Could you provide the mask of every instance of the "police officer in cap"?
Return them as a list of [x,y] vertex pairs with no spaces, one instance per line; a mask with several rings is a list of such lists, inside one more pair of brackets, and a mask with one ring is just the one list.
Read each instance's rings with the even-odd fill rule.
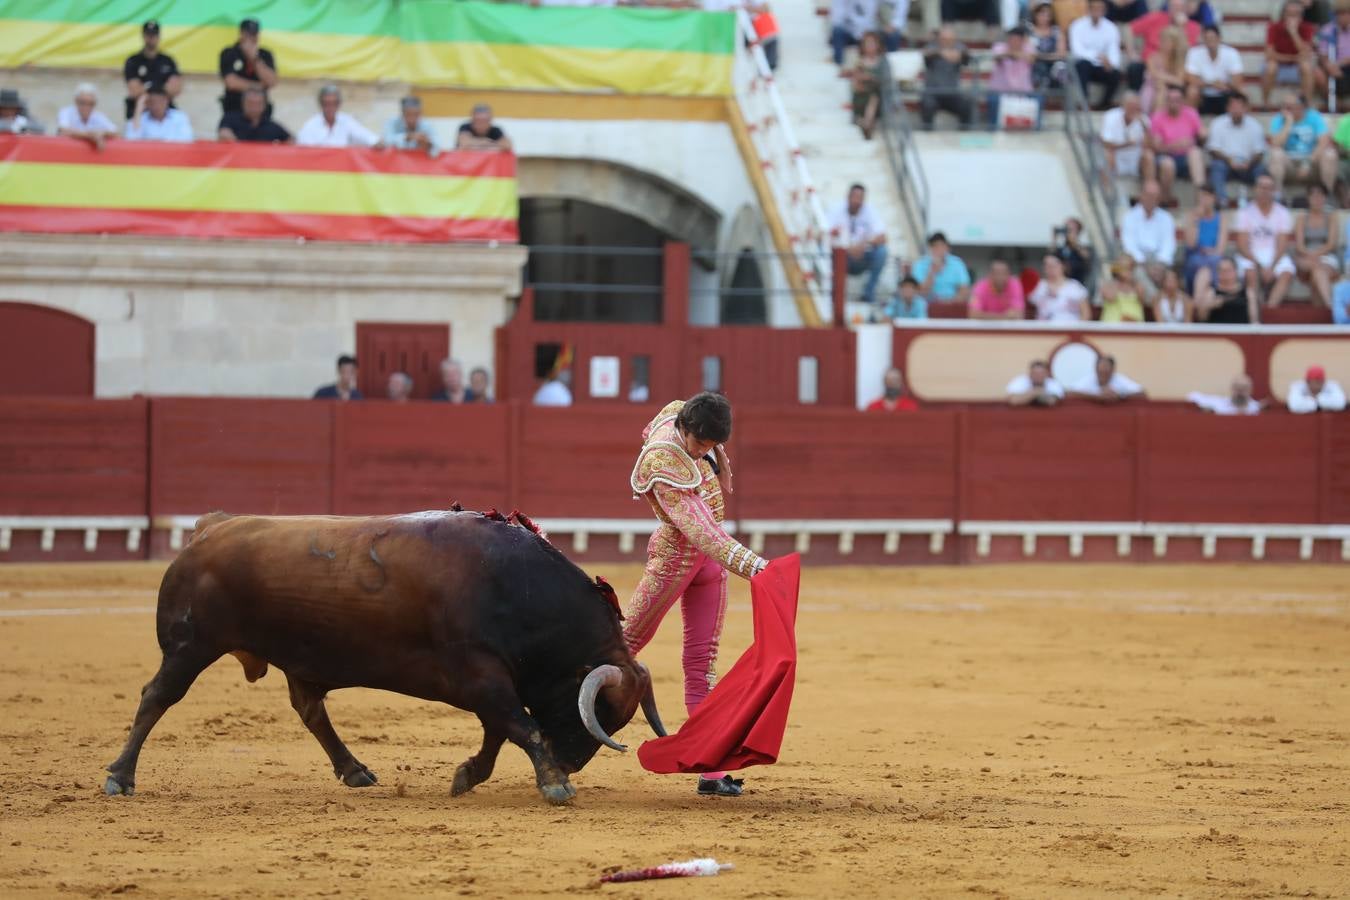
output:
[[141,51],[129,57],[124,63],[124,77],[127,87],[127,96],[125,102],[125,114],[128,119],[132,118],[137,100],[151,87],[163,88],[171,101],[179,95],[183,86],[178,67],[172,57],[159,51],[161,27],[158,21],[152,19],[144,23],[142,31],[143,47]]
[[[278,84],[278,76],[273,54],[259,44],[260,24],[257,19],[247,18],[240,23],[238,42],[222,50],[219,59],[219,73],[222,79],[225,91],[221,99],[223,113],[228,114],[242,111],[242,99],[244,92],[250,89],[260,89],[267,97],[267,91]],[[268,97],[267,116],[271,115],[272,107]]]

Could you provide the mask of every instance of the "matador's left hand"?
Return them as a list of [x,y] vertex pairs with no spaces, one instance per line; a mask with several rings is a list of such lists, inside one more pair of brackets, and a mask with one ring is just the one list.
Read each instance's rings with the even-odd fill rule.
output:
[[733,493],[733,475],[724,445],[719,444],[714,449],[715,457],[719,471],[718,478],[722,491],[727,494]]

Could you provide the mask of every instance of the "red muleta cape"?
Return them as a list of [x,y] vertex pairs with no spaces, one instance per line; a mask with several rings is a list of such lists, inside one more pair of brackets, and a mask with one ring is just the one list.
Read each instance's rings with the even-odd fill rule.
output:
[[800,559],[797,553],[771,561],[767,568],[751,580],[754,630],[754,641],[675,734],[643,743],[637,754],[642,767],[656,773],[694,773],[741,769],[749,766],[773,764],[777,760],[787,722],[796,669],[795,621],[799,594]]

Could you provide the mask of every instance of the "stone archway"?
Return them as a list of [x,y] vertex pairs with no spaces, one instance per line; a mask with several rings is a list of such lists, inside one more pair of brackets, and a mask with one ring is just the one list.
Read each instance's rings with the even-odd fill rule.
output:
[[0,301],[0,396],[94,396],[95,328],[93,323],[79,316],[51,307],[23,302]]

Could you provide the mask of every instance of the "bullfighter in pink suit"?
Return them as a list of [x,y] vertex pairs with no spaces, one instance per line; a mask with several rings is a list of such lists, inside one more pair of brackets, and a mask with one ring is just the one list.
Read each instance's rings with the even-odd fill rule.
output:
[[[678,598],[682,600],[685,701],[690,713],[706,698],[715,680],[715,665],[727,603],[727,570],[749,579],[765,567],[768,562],[729,536],[723,528],[725,491],[731,493],[731,473],[724,446],[731,434],[731,407],[724,396],[704,391],[687,401],[670,402],[643,430],[643,443],[631,476],[632,491],[647,501],[660,523],[649,542],[646,569],[625,615],[624,635],[635,656],[650,641],[666,613]],[[741,782],[721,772],[700,775],[698,790],[700,794],[734,796],[741,794]]]

